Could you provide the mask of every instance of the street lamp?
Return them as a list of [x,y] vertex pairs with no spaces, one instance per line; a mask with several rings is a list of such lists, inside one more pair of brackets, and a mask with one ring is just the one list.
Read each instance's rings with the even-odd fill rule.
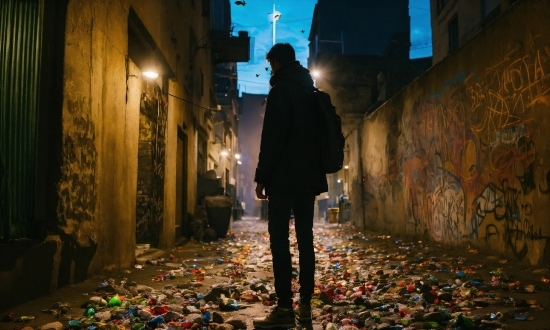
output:
[[272,44],[275,45],[276,41],[276,25],[277,21],[281,18],[282,14],[275,9],[275,4],[273,4],[273,12],[269,15],[271,20],[272,20]]

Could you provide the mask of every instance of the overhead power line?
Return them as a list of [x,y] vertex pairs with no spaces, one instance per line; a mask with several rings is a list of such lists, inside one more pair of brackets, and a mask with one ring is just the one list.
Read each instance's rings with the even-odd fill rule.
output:
[[[303,19],[294,20],[288,21],[284,21],[278,20],[277,22],[278,24],[285,23],[289,23],[301,21],[307,20],[311,20],[313,18],[305,18]],[[240,25],[236,25],[234,26],[238,28],[251,27],[258,27],[267,26],[271,26],[271,22],[270,24],[266,24],[247,26]],[[236,24],[240,24],[238,23],[233,23]]]

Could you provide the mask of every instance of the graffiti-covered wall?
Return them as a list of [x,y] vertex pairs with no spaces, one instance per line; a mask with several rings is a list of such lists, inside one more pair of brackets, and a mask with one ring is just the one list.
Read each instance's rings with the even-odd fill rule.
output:
[[136,243],[149,243],[153,246],[158,246],[163,221],[164,201],[164,179],[166,151],[166,141],[167,107],[159,88],[156,84],[155,86],[147,86],[156,91],[142,94],[140,106],[139,140],[138,147],[138,168],[136,214]]
[[362,128],[363,202],[366,228],[426,239],[449,245],[467,244],[478,247],[482,252],[501,254],[531,264],[548,264],[550,259],[550,141],[550,23],[550,3],[544,0],[525,0],[514,6],[464,46],[431,69],[367,118]]

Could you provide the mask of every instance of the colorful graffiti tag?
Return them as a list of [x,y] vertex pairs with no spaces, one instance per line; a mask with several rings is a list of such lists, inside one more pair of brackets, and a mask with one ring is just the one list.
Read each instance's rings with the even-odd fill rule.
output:
[[534,205],[549,205],[538,201],[541,197],[550,194],[550,171],[543,167],[549,155],[537,153],[537,141],[541,141],[538,123],[550,112],[550,47],[536,44],[521,46],[514,44],[504,49],[501,57],[480,74],[463,72],[442,84],[441,88],[415,104],[410,111],[398,111],[390,105],[384,110],[395,112],[384,118],[391,118],[385,154],[386,174],[372,175],[369,193],[378,199],[378,204],[386,204],[404,193],[407,213],[406,230],[408,234],[427,235],[433,240],[447,244],[485,244],[500,251],[509,251],[519,260],[525,259],[532,247],[544,251],[542,255],[550,254],[550,238],[547,227],[535,225],[541,222],[535,218]]

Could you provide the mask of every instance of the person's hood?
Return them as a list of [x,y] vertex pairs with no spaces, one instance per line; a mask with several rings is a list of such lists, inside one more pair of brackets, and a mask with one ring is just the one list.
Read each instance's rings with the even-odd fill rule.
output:
[[289,79],[294,81],[298,83],[304,87],[313,87],[313,81],[310,74],[309,70],[300,65],[299,61],[292,61],[284,65],[276,71],[274,75],[270,78],[270,85],[275,86],[278,82],[282,80]]

